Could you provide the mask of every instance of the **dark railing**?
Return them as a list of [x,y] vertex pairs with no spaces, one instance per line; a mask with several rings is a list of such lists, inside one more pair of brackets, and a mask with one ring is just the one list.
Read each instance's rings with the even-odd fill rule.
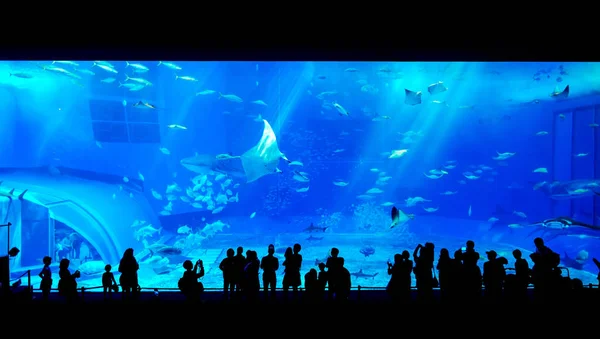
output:
[[[386,287],[378,286],[365,286],[359,285],[351,288],[352,291],[357,291],[357,298],[360,299],[362,291],[382,291],[386,289]],[[179,288],[168,288],[140,287],[139,291],[150,291],[159,292],[163,291],[180,292]],[[32,288],[30,271],[28,270],[19,277],[10,281],[15,281],[21,279],[24,275],[28,275],[28,288],[32,291],[42,291],[38,288]],[[83,300],[85,296],[85,293],[91,290],[102,290],[104,286],[95,286],[91,287],[82,287],[78,288],[81,294]],[[219,292],[224,289],[220,287],[210,287],[203,290],[210,292]],[[584,285],[584,288],[599,288],[598,284],[589,283],[588,285]],[[570,278],[570,273],[568,267],[558,267],[562,270],[568,271],[566,276]],[[283,291],[283,288],[276,288],[275,291]],[[416,290],[416,286],[411,286],[411,290]],[[299,291],[302,292],[305,288],[299,287]],[[52,288],[51,291],[58,291],[58,288]],[[533,288],[532,284],[529,284],[528,288]],[[507,270],[514,270],[514,268],[507,268]],[[439,288],[434,288],[434,290],[439,290]],[[328,290],[327,286],[325,290]],[[483,284],[482,287],[484,289]]]

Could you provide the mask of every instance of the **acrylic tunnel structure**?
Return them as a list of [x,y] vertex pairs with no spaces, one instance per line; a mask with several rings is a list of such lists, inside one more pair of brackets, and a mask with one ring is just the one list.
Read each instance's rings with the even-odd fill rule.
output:
[[60,239],[75,235],[80,238],[85,247],[86,257],[117,265],[125,249],[131,247],[137,250],[144,246],[135,239],[133,229],[129,226],[136,220],[143,220],[156,225],[158,222],[142,193],[142,183],[138,181],[123,183],[123,178],[64,168],[44,168],[23,169],[0,169],[0,224],[12,223],[11,229],[1,228],[0,249],[4,252],[8,234],[10,239],[10,247],[18,247],[22,253],[11,261],[11,270],[13,277],[20,272],[41,267],[43,256],[49,256],[56,260],[60,257],[55,253],[61,249]]

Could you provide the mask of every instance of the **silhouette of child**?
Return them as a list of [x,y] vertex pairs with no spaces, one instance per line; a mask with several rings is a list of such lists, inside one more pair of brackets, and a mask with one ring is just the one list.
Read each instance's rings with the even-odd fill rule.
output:
[[105,300],[107,300],[107,294],[109,299],[111,299],[113,290],[114,289],[118,286],[113,273],[111,271],[112,267],[109,263],[105,267],[105,273],[103,273],[102,278],[102,282],[104,297]]
[[42,291],[42,297],[44,301],[48,300],[49,294],[52,284],[52,273],[50,267],[51,262],[52,258],[48,256],[43,257],[43,262],[44,266],[38,276],[42,279],[40,284],[40,288]]

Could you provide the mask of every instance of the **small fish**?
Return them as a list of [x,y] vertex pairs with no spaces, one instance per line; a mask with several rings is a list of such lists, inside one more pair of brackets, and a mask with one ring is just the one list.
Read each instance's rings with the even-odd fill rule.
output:
[[250,102],[258,105],[265,106],[265,107],[268,106],[263,100],[257,100]]
[[149,68],[141,64],[137,63],[129,63],[128,61],[124,61],[126,62],[126,68],[129,67],[131,67],[135,69],[137,71],[135,72],[140,71],[139,73],[141,73],[149,71]]
[[541,167],[539,168],[537,168],[533,170],[533,173],[548,173],[548,172],[547,168]]
[[102,65],[112,68],[114,68],[114,64],[113,66],[110,62],[104,61],[100,61],[96,60],[95,62],[94,60],[94,64]]
[[546,131],[540,131],[536,133],[536,136],[544,136],[550,134]]
[[408,151],[408,149],[402,149],[398,150],[393,150],[389,156],[388,158],[391,159],[396,159],[401,157],[405,155]]
[[57,61],[53,61],[52,64],[59,64],[68,65],[72,67],[79,67],[79,64],[75,62],[71,61],[65,61],[59,60]]
[[300,193],[304,193],[309,191],[309,187],[306,187],[302,188],[296,189],[296,192]]
[[335,109],[337,110],[340,115],[345,116],[349,116],[349,114],[347,110],[342,106],[336,102],[333,102],[332,104]]
[[250,218],[251,219],[255,217],[256,216],[256,212],[252,212],[254,213],[251,213]]
[[113,68],[106,65],[95,63],[92,65],[100,68],[108,72],[116,74],[119,72]]
[[138,171],[138,177],[141,181],[145,181],[145,178],[142,173]]
[[182,68],[173,63],[169,62],[167,62],[159,61],[158,65],[157,66],[163,65],[168,68],[178,71],[178,70],[182,70]]
[[13,76],[19,78],[26,79],[30,79],[34,77],[30,75],[29,74],[17,72],[18,73],[9,73],[9,76]]
[[527,217],[527,216],[524,212],[520,212],[515,210],[514,209],[513,214],[518,216],[524,219],[528,218]]
[[217,92],[213,90],[204,90],[199,92],[198,93],[197,91],[196,96],[203,95],[207,95],[214,94]]
[[100,82],[105,83],[113,83],[117,80],[115,78],[109,77],[110,78],[106,78],[100,81]]
[[81,74],[93,75],[91,76],[95,75],[95,72],[85,69],[76,69],[76,72],[83,73]]
[[187,130],[187,127],[186,127],[182,125],[175,124],[171,124],[171,125],[166,126],[171,129],[176,129]]
[[133,104],[133,108],[134,107],[142,109],[156,109],[156,106],[147,102],[139,101],[138,102]]
[[298,161],[291,161],[291,162],[287,164],[290,166],[304,166],[302,162]]
[[162,152],[162,153],[166,155],[170,155],[171,154],[169,150],[166,148],[162,147],[158,149]]
[[470,204],[468,211],[468,216],[471,217],[472,213],[472,207]]
[[219,99],[223,98],[229,101],[237,103],[242,103],[243,101],[243,99],[233,94],[223,94],[219,92]]
[[176,80],[179,79],[192,82],[197,82],[200,81],[195,78],[190,76],[180,76],[176,75],[175,78]]

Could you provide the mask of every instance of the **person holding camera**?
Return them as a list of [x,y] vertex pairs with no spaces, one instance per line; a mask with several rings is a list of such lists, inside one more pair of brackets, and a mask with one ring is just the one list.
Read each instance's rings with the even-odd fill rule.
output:
[[77,290],[77,283],[76,279],[81,277],[80,271],[76,270],[72,275],[69,270],[70,260],[65,258],[60,261],[59,268],[59,275],[60,279],[58,285],[58,290],[60,295],[64,296],[67,302],[72,302],[76,301],[78,297]]
[[411,275],[413,268],[413,262],[410,258],[410,254],[406,249],[400,254],[394,254],[394,263],[387,261],[387,270],[390,280],[386,288],[386,290],[394,303],[405,303],[409,301],[410,297],[412,280]]
[[[203,265],[203,261],[199,259],[196,262],[194,266],[190,260],[184,261],[183,266],[185,270],[182,278],[180,279],[178,284],[180,289],[185,296],[188,301],[194,302],[199,301],[201,295],[204,290],[204,287],[202,283],[197,280],[205,275],[205,270]],[[200,269],[198,272],[198,267]]]

